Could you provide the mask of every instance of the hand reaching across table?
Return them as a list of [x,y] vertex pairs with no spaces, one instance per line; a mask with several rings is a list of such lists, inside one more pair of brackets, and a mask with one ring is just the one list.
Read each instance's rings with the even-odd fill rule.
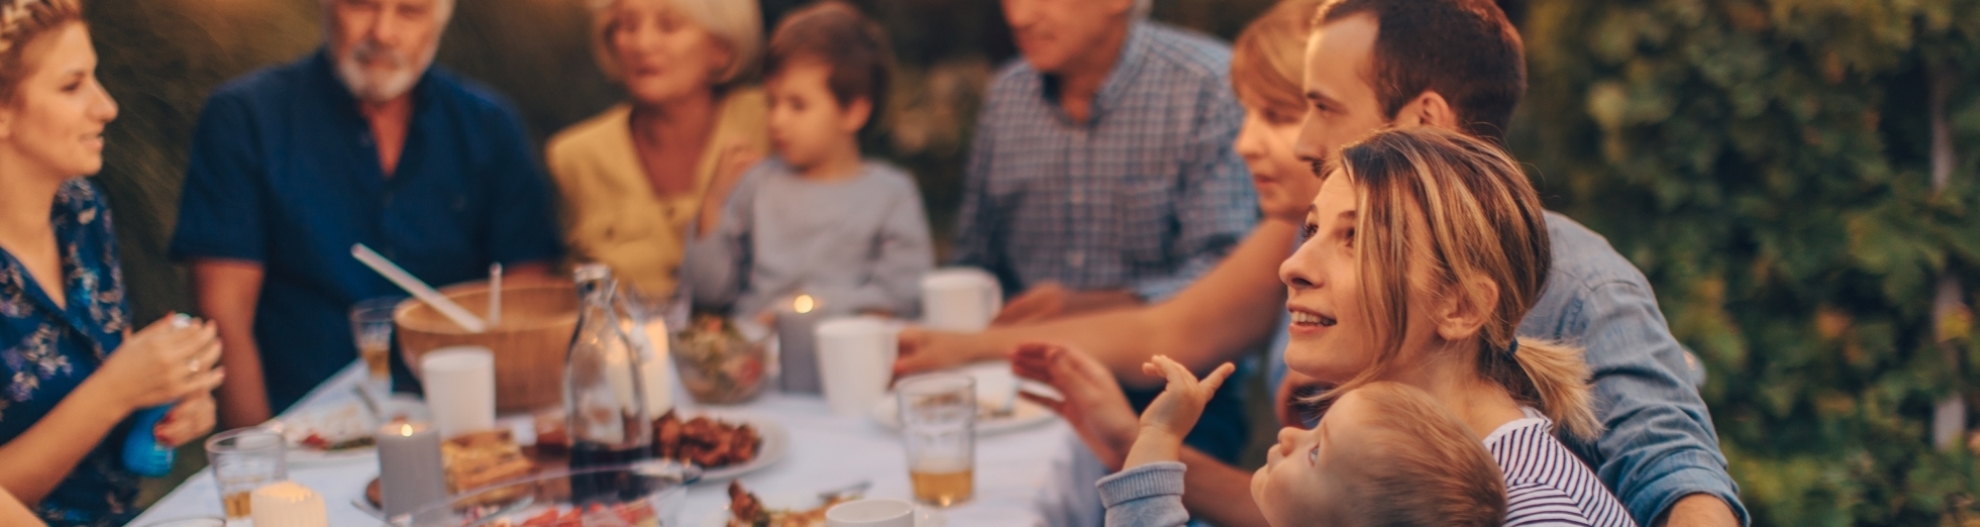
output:
[[979,346],[975,335],[931,330],[918,327],[908,327],[899,332],[897,338],[898,356],[893,368],[896,376],[950,368],[973,362],[994,358],[998,351]]
[[1063,396],[1063,400],[1052,400],[1021,391],[1023,397],[1046,407],[1063,417],[1087,446],[1111,472],[1120,469],[1135,438],[1138,419],[1111,372],[1096,359],[1063,346],[1047,344],[1027,344],[1019,347],[1012,358],[1013,371],[1018,377],[1049,384]]

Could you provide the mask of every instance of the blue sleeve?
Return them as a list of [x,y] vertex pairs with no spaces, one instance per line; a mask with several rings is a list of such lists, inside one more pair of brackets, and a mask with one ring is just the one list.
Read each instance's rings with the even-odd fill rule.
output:
[[1185,464],[1173,461],[1163,461],[1136,467],[1102,478],[1096,483],[1105,509],[1105,526],[1110,527],[1179,527],[1188,525],[1190,517],[1183,503]]
[[563,246],[557,228],[559,224],[554,211],[547,176],[535,156],[535,151],[514,110],[506,104],[499,104],[490,120],[495,129],[488,133],[496,148],[489,171],[494,176],[490,212],[490,227],[486,241],[492,261],[510,265],[525,263],[553,263],[561,257]]
[[992,162],[995,156],[994,133],[997,121],[995,104],[996,86],[992,85],[991,100],[980,112],[964,177],[964,186],[957,221],[952,260],[953,265],[976,267],[986,270],[999,278],[1005,291],[1013,293],[1022,290],[1003,253],[1004,221],[989,194]]
[[901,319],[914,320],[918,318],[920,299],[920,280],[933,266],[933,249],[925,212],[919,193],[911,179],[903,174],[906,184],[893,188],[879,205],[889,210],[880,231],[875,234],[875,255],[864,283],[856,287],[835,291],[823,287],[818,294],[833,305],[847,306],[848,311],[884,310]]
[[746,171],[723,203],[718,227],[704,236],[699,236],[699,219],[688,226],[686,254],[684,258],[682,274],[696,307],[727,312],[736,305],[747,286],[747,277],[751,267],[750,240],[752,228],[754,197],[771,163],[761,162]]
[[1206,87],[1200,97],[1199,110],[1185,163],[1176,211],[1179,235],[1173,256],[1184,263],[1168,275],[1144,279],[1133,286],[1134,292],[1146,302],[1152,303],[1171,297],[1215,266],[1253,227],[1257,219],[1257,201],[1248,170],[1233,145],[1243,120],[1243,110],[1225,82]]
[[201,113],[192,139],[176,229],[169,250],[172,259],[180,262],[201,258],[212,258],[261,262],[265,260],[267,248],[263,219],[265,172],[256,128],[243,101],[222,94],[211,98]]
[[1719,497],[1730,506],[1743,525],[1751,521],[1739,498],[1736,484],[1729,475],[1708,410],[1697,391],[1677,372],[1684,371],[1683,350],[1671,335],[1648,287],[1629,280],[1616,280],[1588,285],[1570,304],[1561,321],[1561,335],[1579,335],[1593,379],[1594,405],[1608,431],[1594,445],[1576,444],[1576,449],[1596,453],[1598,477],[1616,494],[1640,525],[1652,525],[1655,519],[1686,495],[1702,493]]

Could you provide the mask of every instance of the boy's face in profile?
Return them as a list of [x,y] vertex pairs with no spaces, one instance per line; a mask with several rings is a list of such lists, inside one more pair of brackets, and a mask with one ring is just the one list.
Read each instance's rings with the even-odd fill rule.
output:
[[1346,488],[1354,483],[1347,476],[1367,437],[1365,418],[1372,410],[1367,402],[1355,392],[1349,392],[1334,402],[1318,425],[1311,430],[1288,427],[1281,430],[1278,443],[1268,451],[1267,463],[1254,473],[1250,491],[1269,524],[1282,526],[1314,524],[1333,525],[1347,518],[1348,510],[1340,501],[1346,494]]
[[765,80],[765,89],[769,102],[768,124],[772,149],[788,163],[801,170],[826,162],[842,148],[857,148],[856,136],[871,114],[871,104],[864,99],[854,99],[842,106],[829,89],[830,66],[819,60],[794,60],[774,72]]

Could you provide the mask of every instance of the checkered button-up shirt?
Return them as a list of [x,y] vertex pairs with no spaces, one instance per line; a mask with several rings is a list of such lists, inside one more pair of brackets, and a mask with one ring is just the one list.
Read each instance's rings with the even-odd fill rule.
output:
[[1057,102],[1056,81],[1019,59],[1003,69],[993,81],[979,123],[968,171],[956,249],[956,263],[986,268],[1000,277],[1007,292],[1015,293],[1045,281],[1057,281],[1074,290],[1129,290],[1152,302],[1170,296],[1216,264],[1255,223],[1257,211],[1248,171],[1232,147],[1244,115],[1229,86],[1230,48],[1208,38],[1153,23],[1137,22],[1130,30],[1119,60],[1093,101],[1090,120],[1075,123]]

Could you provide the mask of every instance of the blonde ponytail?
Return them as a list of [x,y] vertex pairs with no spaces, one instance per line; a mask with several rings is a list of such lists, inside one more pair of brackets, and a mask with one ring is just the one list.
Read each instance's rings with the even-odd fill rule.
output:
[[1555,423],[1556,431],[1578,439],[1591,440],[1602,434],[1603,426],[1595,415],[1591,401],[1591,392],[1588,382],[1590,375],[1579,348],[1544,340],[1520,338],[1510,360],[1504,351],[1480,354],[1480,370],[1488,378],[1506,388],[1516,400],[1538,409]]

